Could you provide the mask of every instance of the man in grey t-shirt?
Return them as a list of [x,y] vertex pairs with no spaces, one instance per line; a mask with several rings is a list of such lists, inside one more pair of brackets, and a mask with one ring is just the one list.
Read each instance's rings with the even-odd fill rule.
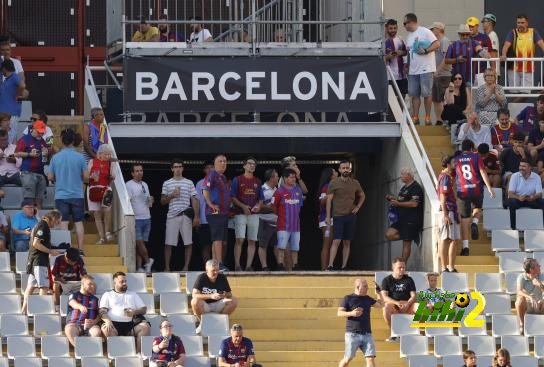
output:
[[517,280],[517,296],[515,304],[516,311],[520,327],[520,332],[523,336],[524,320],[525,314],[544,314],[544,303],[542,299],[542,293],[544,277],[541,273],[540,269],[540,265],[536,259],[526,259],[523,265],[524,273],[520,274]]
[[445,63],[445,56],[451,41],[445,36],[445,27],[444,23],[438,22],[434,22],[429,28],[437,38],[439,40],[440,46],[435,52],[436,67],[436,71],[434,74],[432,93],[432,99],[437,122],[437,124],[441,124],[441,117],[443,109],[443,105],[445,92],[451,81],[452,65]]

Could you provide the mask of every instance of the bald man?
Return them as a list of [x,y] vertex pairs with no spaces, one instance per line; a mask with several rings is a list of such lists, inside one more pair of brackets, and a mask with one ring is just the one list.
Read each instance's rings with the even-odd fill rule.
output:
[[378,300],[368,296],[368,284],[366,280],[362,279],[356,279],[354,293],[344,297],[337,312],[337,316],[346,318],[345,349],[344,358],[339,362],[339,367],[347,367],[356,354],[358,347],[363,352],[366,360],[367,367],[375,367],[374,361],[376,356],[376,352],[374,342],[371,331],[370,312],[371,307],[384,307],[384,301],[379,288],[376,284],[376,291]]

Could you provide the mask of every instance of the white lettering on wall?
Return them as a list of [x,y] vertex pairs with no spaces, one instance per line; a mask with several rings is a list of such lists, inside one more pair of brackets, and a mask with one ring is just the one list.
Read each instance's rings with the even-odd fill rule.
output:
[[[192,100],[195,101],[199,100],[198,92],[203,91],[205,95],[208,100],[214,100],[211,90],[215,84],[215,80],[214,76],[210,73],[206,72],[194,72],[192,75]],[[199,84],[201,79],[207,80],[207,82],[203,84]]]
[[[156,99],[159,93],[159,90],[157,86],[158,78],[156,74],[151,72],[136,72],[136,100],[152,100]],[[144,89],[151,89],[151,93],[144,94]]]

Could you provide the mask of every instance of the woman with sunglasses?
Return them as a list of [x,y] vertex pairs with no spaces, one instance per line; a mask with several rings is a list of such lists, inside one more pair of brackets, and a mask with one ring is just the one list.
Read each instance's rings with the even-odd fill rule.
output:
[[173,334],[173,326],[167,319],[161,320],[160,329],[160,336],[154,338],[152,345],[152,356],[150,360],[150,367],[166,367],[183,366],[185,358],[185,351],[182,340],[177,336]]
[[465,81],[460,73],[456,73],[452,77],[448,88],[445,93],[444,102],[444,109],[441,117],[443,121],[447,121],[450,126],[453,124],[459,124],[459,121],[464,120],[467,118],[466,116],[472,104],[470,91],[466,85]]
[[484,72],[484,77],[485,83],[479,86],[474,93],[475,110],[478,114],[480,121],[483,125],[494,126],[497,119],[497,112],[503,108],[507,108],[507,101],[505,96],[503,87],[497,84],[497,76],[495,70],[491,68],[487,68]]

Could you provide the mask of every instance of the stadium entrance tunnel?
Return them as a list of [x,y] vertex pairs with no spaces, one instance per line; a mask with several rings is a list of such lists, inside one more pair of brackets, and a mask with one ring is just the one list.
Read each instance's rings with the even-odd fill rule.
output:
[[[266,169],[273,168],[279,171],[281,158],[294,155],[309,191],[301,211],[301,247],[299,255],[299,263],[303,270],[320,270],[320,254],[322,243],[322,234],[318,226],[319,202],[319,181],[322,170],[326,167],[338,168],[338,162],[348,158],[353,164],[353,176],[360,181],[366,195],[366,200],[358,216],[356,237],[352,244],[348,267],[355,270],[371,270],[388,268],[391,251],[390,245],[383,236],[387,227],[387,208],[385,194],[395,194],[401,186],[397,172],[390,172],[391,164],[384,159],[384,149],[399,144],[399,138],[224,138],[114,138],[114,143],[126,181],[131,179],[130,171],[132,163],[142,163],[144,167],[144,177],[156,202],[152,209],[152,228],[148,248],[155,259],[157,269],[162,269],[162,264],[167,206],[160,205],[162,183],[171,177],[170,162],[173,158],[181,158],[185,164],[183,175],[196,183],[203,178],[203,163],[211,161],[218,152],[224,153],[228,159],[227,177],[231,179],[243,173],[243,160],[250,155],[258,160],[256,175],[262,180]],[[181,270],[184,256],[181,238],[178,247],[174,248],[172,270]],[[233,266],[234,231],[229,231],[229,243],[226,262],[229,267]],[[200,250],[194,246],[190,269],[202,269]],[[260,269],[259,256],[255,256],[254,269]],[[334,265],[341,267],[341,249]],[[269,249],[269,265],[274,263],[271,249]],[[242,263],[246,262],[244,249]]]

